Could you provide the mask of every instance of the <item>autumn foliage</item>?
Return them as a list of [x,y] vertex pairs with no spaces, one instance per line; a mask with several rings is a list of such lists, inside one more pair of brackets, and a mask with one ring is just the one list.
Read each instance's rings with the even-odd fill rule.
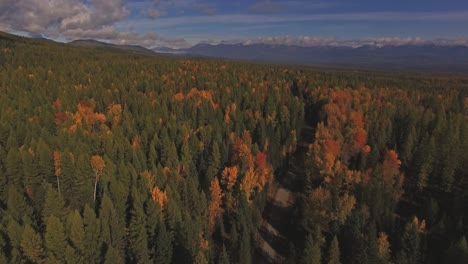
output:
[[13,36],[0,32],[0,78],[2,110],[0,116],[0,263],[32,262],[37,263],[173,263],[251,263],[256,261],[252,254],[271,241],[282,243],[270,245],[282,256],[272,262],[323,263],[332,260],[345,263],[456,263],[446,256],[466,253],[466,209],[468,134],[468,78],[462,74],[405,73],[364,70],[327,69],[232,62],[215,59],[147,55],[113,49],[70,47],[66,44]]
[[237,166],[233,166],[233,167],[225,167],[222,173],[222,177],[221,179],[222,183],[226,186],[227,190],[232,190],[233,186],[236,184],[238,176],[238,167]]
[[60,151],[59,153],[56,149],[53,153],[54,164],[55,172],[54,170],[54,175],[58,177],[61,175],[61,160]]
[[105,164],[104,160],[101,156],[97,155],[93,155],[91,158],[91,166],[95,175],[100,175],[102,171],[105,166]]
[[223,212],[222,206],[222,202],[223,194],[217,178],[214,178],[212,182],[211,181],[210,192],[210,201],[208,207],[208,225],[210,230],[212,230],[214,226],[216,219],[217,218],[221,216]]
[[161,208],[165,208],[166,204],[167,204],[168,198],[166,192],[167,191],[161,191],[156,185],[152,190],[151,195],[152,199],[157,203],[158,203]]

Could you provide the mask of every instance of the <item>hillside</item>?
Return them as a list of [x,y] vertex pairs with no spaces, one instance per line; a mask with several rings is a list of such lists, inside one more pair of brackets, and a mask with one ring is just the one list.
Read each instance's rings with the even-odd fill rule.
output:
[[223,60],[152,55],[109,47],[85,47],[0,33],[0,250],[0,263],[412,263],[468,263],[468,206],[468,77],[462,74],[332,69],[250,63]]
[[81,40],[75,40],[67,43],[70,45],[80,47],[102,48],[111,49],[116,49],[131,52],[139,53],[149,55],[156,53],[151,50],[137,45],[118,45],[102,42],[97,41],[92,39],[85,39]]

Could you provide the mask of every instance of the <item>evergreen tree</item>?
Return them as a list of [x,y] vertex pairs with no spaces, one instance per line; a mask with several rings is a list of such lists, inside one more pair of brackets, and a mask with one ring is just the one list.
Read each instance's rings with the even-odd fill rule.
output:
[[69,238],[70,240],[73,252],[73,257],[74,257],[76,261],[80,262],[84,261],[85,245],[87,243],[85,240],[85,235],[82,217],[81,217],[80,213],[76,210],[71,214],[73,214]]
[[301,263],[306,264],[321,264],[322,254],[320,243],[320,241],[314,241],[313,236],[309,235],[306,240],[305,246],[303,254],[301,261]]
[[60,220],[60,219],[53,215],[48,218],[46,225],[45,240],[47,263],[63,263],[65,260],[66,247],[67,245],[65,233],[63,225]]
[[45,197],[44,207],[42,213],[43,221],[46,222],[48,217],[53,215],[57,217],[63,221],[65,220],[65,216],[68,214],[67,209],[65,206],[65,203],[62,198],[58,193],[55,188],[48,184],[47,188],[46,199]]
[[7,219],[8,223],[6,227],[6,231],[9,241],[9,257],[11,262],[14,263],[19,263],[19,261],[22,257],[20,251],[21,247],[20,245],[22,241],[22,237],[23,231],[19,223],[12,218],[8,218],[10,219]]
[[65,256],[66,263],[71,264],[78,264],[82,263],[82,258],[71,245],[67,245],[66,249]]
[[156,245],[156,257],[155,262],[158,263],[171,263],[172,256],[173,252],[172,240],[173,240],[171,233],[167,231],[166,227],[164,223],[160,223],[158,226],[158,231]]
[[21,153],[19,152],[17,148],[13,148],[8,151],[8,154],[6,158],[5,165],[6,169],[5,174],[7,177],[8,183],[12,185],[20,186],[23,180],[23,170]]
[[116,250],[120,250],[124,248],[125,235],[124,232],[124,226],[118,214],[113,205],[112,201],[106,193],[104,193],[101,204],[100,210],[99,212],[102,231],[102,237],[109,235],[110,237],[103,238],[103,241],[112,246]]
[[221,163],[220,156],[220,151],[217,142],[213,142],[211,150],[211,154],[209,158],[208,167],[206,174],[205,185],[206,186],[208,187],[211,182],[215,176],[216,176],[219,171]]
[[239,263],[245,263],[247,264],[252,263],[252,258],[251,251],[252,247],[251,244],[250,235],[245,228],[241,229],[243,230],[240,240],[239,251]]
[[33,263],[43,263],[44,259],[44,252],[42,239],[40,235],[28,224],[24,228],[22,236],[21,246],[23,254]]
[[128,256],[129,260],[133,263],[148,263],[149,262],[148,242],[146,228],[145,218],[144,213],[142,208],[142,203],[138,193],[136,189],[132,188],[130,219],[128,227]]
[[25,196],[20,192],[18,188],[11,184],[8,190],[7,204],[8,214],[14,219],[18,222],[22,222],[24,218],[28,218],[32,217],[33,209],[29,204]]
[[83,215],[84,239],[84,249],[83,253],[85,262],[88,263],[94,263],[99,262],[100,254],[102,243],[100,240],[100,227],[99,220],[96,216],[93,210],[86,204]]
[[122,256],[119,251],[111,246],[109,247],[108,248],[106,254],[104,258],[104,263],[107,264],[124,264],[125,262],[124,258]]
[[402,248],[399,254],[398,258],[400,261],[404,260],[404,263],[413,264],[420,263],[420,259],[421,255],[420,250],[420,241],[419,228],[414,222],[410,222],[405,225],[405,227],[402,239]]
[[341,264],[340,259],[340,252],[338,240],[336,236],[337,235],[335,235],[331,242],[329,250],[328,259],[327,263],[330,264]]
[[367,259],[369,263],[378,263],[380,259],[379,260],[380,253],[384,254],[382,253],[384,252],[379,252],[379,245],[377,239],[377,233],[375,223],[371,223],[371,224],[368,230],[367,239],[367,246],[366,251]]

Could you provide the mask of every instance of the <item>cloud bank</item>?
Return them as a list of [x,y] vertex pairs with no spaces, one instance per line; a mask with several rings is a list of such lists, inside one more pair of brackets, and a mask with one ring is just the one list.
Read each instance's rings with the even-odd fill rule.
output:
[[399,37],[374,37],[358,39],[340,39],[333,37],[300,36],[299,36],[275,36],[271,37],[265,37],[242,39],[225,40],[217,43],[213,42],[211,44],[233,44],[252,45],[256,44],[279,45],[304,47],[325,46],[335,46],[354,47],[367,46],[365,45],[380,47],[388,45],[396,46],[409,45],[427,45],[450,46],[468,46],[468,38],[450,39],[429,39],[417,37],[409,37],[405,38]]
[[[27,32],[31,35],[41,35],[53,38],[58,38],[62,37],[68,40],[87,38],[103,40],[118,44],[134,44],[149,47],[161,45],[171,45],[185,47],[189,45],[185,40],[166,38],[160,36],[154,32],[142,33],[137,33],[132,30],[122,31],[116,29],[115,24],[118,22],[128,18],[130,11],[127,9],[123,0],[89,0],[85,2],[78,0],[2,0],[0,3],[0,30],[11,31],[20,31]],[[158,17],[165,14],[151,9],[147,13],[148,16]]]

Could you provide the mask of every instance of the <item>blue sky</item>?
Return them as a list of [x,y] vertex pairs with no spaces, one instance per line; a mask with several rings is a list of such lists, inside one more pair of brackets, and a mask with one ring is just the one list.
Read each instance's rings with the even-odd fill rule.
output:
[[[194,8],[194,1],[176,1],[172,2],[163,0],[156,6],[152,6],[151,1],[135,1],[129,4],[132,14],[128,20],[119,23],[119,27],[123,28],[131,26],[141,31],[154,30],[165,36],[186,38],[192,41],[214,40],[273,36],[284,35],[297,35],[320,36],[343,38],[357,38],[386,36],[399,37],[448,38],[459,38],[468,36],[468,1],[455,1],[451,2],[439,1],[333,1],[309,1],[305,0],[285,1],[206,1],[198,2],[200,9]],[[140,13],[141,8],[163,10],[163,15],[152,19],[142,17]]]
[[296,38],[304,40],[303,36],[343,40],[373,39],[377,38],[408,39],[468,39],[468,0],[438,1],[407,1],[395,0],[391,1],[369,0],[352,1],[338,0],[323,1],[305,0],[216,1],[212,0],[136,0],[131,1],[117,0],[48,0],[49,6],[44,7],[44,0],[7,0],[0,3],[0,29],[34,35],[38,34],[58,40],[67,40],[79,38],[93,38],[116,43],[137,44],[148,46],[163,46],[186,47],[200,42],[241,41],[274,37],[283,41],[287,35],[292,44]]

